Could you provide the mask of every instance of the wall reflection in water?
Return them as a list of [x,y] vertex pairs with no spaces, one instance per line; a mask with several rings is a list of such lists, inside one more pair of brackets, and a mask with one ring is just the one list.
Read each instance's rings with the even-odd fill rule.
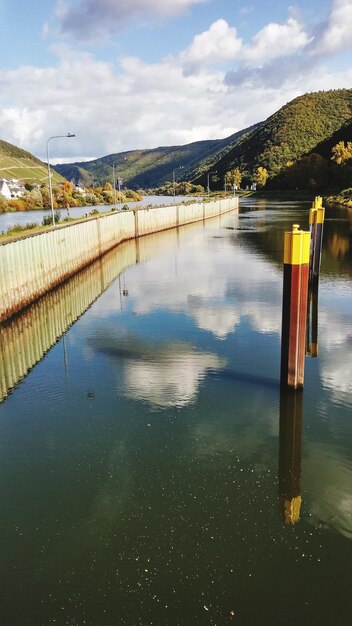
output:
[[[41,298],[22,313],[8,321],[0,324],[0,403],[7,396],[9,392],[43,357],[67,330],[92,304],[126,268],[137,263],[146,261],[162,249],[177,249],[180,237],[185,237],[201,226],[197,223],[125,242],[96,261],[56,289]],[[223,216],[203,221],[203,226],[212,228],[220,226]],[[127,292],[123,284],[122,291]]]
[[280,398],[280,423],[279,446],[279,502],[280,510],[283,521],[287,524],[294,524],[298,522],[300,518],[301,500],[301,452],[303,391],[286,391],[281,393]]
[[50,293],[40,299],[21,314],[0,325],[0,401],[4,399],[8,393],[46,353],[58,340],[67,329],[78,319],[119,274],[123,269],[136,262],[136,243],[132,241],[121,245],[117,250],[107,254],[104,258],[97,261]]

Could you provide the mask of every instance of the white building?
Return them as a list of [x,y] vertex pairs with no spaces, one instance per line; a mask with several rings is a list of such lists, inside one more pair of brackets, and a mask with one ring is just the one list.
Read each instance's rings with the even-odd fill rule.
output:
[[26,190],[22,183],[18,179],[14,179],[10,180],[4,178],[0,180],[0,194],[8,200],[21,197],[26,191]]

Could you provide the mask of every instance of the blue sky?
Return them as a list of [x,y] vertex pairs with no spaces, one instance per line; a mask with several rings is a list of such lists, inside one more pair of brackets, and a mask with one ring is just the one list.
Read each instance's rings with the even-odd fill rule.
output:
[[76,139],[58,140],[51,144],[53,162],[83,160],[132,149],[182,144],[204,139],[224,137],[268,117],[291,99],[306,92],[352,86],[352,0],[300,0],[292,4],[285,1],[199,0],[56,0],[0,0],[0,137],[45,159],[46,139],[53,135],[76,133]]

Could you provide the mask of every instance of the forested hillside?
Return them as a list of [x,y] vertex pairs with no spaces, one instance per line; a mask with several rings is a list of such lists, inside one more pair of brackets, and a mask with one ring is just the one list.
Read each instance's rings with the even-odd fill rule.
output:
[[[331,148],[342,138],[351,140],[352,104],[352,90],[334,90],[307,94],[297,98],[283,107],[250,133],[239,138],[233,146],[232,150],[221,156],[217,164],[217,170],[222,174],[236,167],[240,169],[244,177],[251,177],[256,168],[261,166],[267,169],[270,181],[294,161],[312,152],[330,157]],[[194,171],[193,178],[195,182],[201,182],[203,177]]]
[[132,188],[147,188],[159,186],[168,181],[172,181],[175,174],[175,179],[190,180],[194,171],[205,172],[235,143],[237,139],[255,127],[251,127],[234,134],[227,138],[219,140],[206,140],[180,146],[162,147],[151,149],[130,151],[106,156],[92,161],[69,164],[58,165],[54,168],[68,179],[80,184],[100,185],[107,181],[113,183],[113,164],[116,178],[121,177],[126,185]]
[[[109,182],[118,186],[119,179],[123,186],[133,189],[148,189],[162,186],[168,181],[188,181],[207,188],[208,173],[212,173],[211,184],[212,189],[223,189],[225,177],[229,185],[233,184],[236,178],[244,187],[254,181],[261,186],[265,185],[270,188],[310,189],[320,191],[352,185],[352,88],[305,94],[288,103],[266,120],[223,139],[199,141],[181,146],[161,147],[153,149],[141,149],[112,154],[87,162],[80,162],[55,166],[56,171],[68,180],[85,187],[97,187]],[[46,182],[47,175],[46,166],[29,153],[1,140],[0,145],[0,177],[19,178],[27,182]],[[342,160],[333,152],[339,143],[339,151],[343,150],[343,142],[347,145]]]

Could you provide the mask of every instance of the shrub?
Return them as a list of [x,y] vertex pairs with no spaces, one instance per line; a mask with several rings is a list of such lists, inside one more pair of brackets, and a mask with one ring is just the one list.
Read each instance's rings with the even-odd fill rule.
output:
[[[43,217],[42,224],[44,226],[51,226],[52,224],[52,214],[50,211],[50,214],[48,214]],[[59,223],[61,218],[61,214],[59,211],[55,211],[54,214],[55,223]]]
[[22,225],[18,224],[13,226],[9,226],[7,230],[7,234],[14,234],[36,228],[39,225],[35,222],[31,222],[24,225]]

